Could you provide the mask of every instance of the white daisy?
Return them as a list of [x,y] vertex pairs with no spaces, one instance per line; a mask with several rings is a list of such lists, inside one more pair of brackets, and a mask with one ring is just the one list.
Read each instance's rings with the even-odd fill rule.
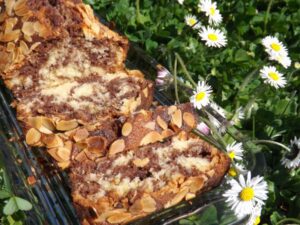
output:
[[205,41],[207,46],[212,47],[219,47],[219,48],[224,46],[227,44],[227,40],[224,33],[221,30],[212,28],[208,26],[209,27],[202,27],[202,28],[199,33],[199,35],[203,41]]
[[229,185],[230,183],[231,188],[222,195],[227,198],[226,201],[234,212],[236,216],[240,218],[253,212],[256,205],[259,204],[263,205],[265,200],[267,199],[267,183],[263,179],[263,177],[257,176],[251,179],[251,172],[248,172],[246,180],[243,175],[239,175],[238,181],[234,179],[229,180]]
[[210,133],[210,128],[203,122],[201,122],[197,125],[196,129],[200,132],[205,135],[209,135]]
[[295,140],[290,140],[291,144],[290,146],[291,152],[287,153],[285,157],[281,161],[284,166],[289,169],[296,168],[300,166],[300,137],[298,140],[295,136],[294,139]]
[[247,171],[243,165],[238,163],[235,163],[234,165],[233,163],[228,172],[228,174],[230,177],[235,177],[240,174],[245,174]]
[[273,36],[268,36],[262,39],[262,43],[264,46],[267,53],[272,54],[277,54],[281,53],[287,55],[288,53],[286,48],[283,44],[283,43],[278,40],[279,39]]
[[286,68],[288,68],[291,64],[291,60],[288,55],[288,51],[287,49],[283,44],[283,43],[278,40],[278,38],[271,36],[266,36],[262,41],[263,46],[264,44],[265,50],[269,55],[269,59],[271,60],[274,60],[280,63],[281,64]]
[[260,74],[261,76],[264,80],[264,82],[270,84],[270,85],[276,87],[274,88],[284,87],[286,84],[287,83],[285,78],[284,78],[283,74],[279,73],[274,66],[265,66],[260,70]]
[[272,60],[279,62],[284,68],[288,68],[291,64],[291,58],[290,60],[289,56],[280,54],[277,55],[273,54],[275,55],[270,55],[269,59]]
[[212,2],[211,0],[201,0],[198,6],[201,11],[204,12],[205,12],[206,16],[210,17],[209,18],[209,24],[214,25],[219,25],[222,21],[222,16],[217,8],[216,2]]
[[254,209],[247,222],[246,225],[258,225],[260,222],[260,218],[262,209],[262,205],[261,204],[257,204],[254,208]]
[[194,93],[190,100],[193,104],[195,108],[200,109],[204,106],[208,105],[210,101],[209,98],[212,91],[211,87],[204,82],[205,81],[201,82],[199,81],[197,86],[196,91],[192,92]]
[[186,14],[185,19],[186,24],[194,29],[198,29],[202,26],[201,25],[200,23],[196,17],[197,16],[191,15],[187,15]]
[[226,146],[227,153],[228,155],[231,159],[232,160],[241,160],[242,158],[244,149],[243,148],[242,143],[238,143],[234,142],[233,143]]
[[184,0],[177,0],[178,3],[182,5],[184,2]]

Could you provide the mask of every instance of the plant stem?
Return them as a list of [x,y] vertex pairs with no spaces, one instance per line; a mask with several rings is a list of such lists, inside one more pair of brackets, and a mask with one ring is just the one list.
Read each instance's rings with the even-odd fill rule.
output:
[[236,95],[234,100],[236,109],[238,109],[239,105],[239,103],[237,99],[238,99],[238,93],[241,93],[250,82],[255,74],[257,74],[258,70],[259,69],[255,69],[249,73],[248,74],[246,77],[238,90],[237,95]]
[[294,222],[300,224],[300,220],[295,218],[286,218],[281,220],[275,225],[279,225],[285,222]]
[[136,0],[136,18],[138,25],[140,22],[140,0]]
[[175,58],[174,65],[174,73],[173,71],[174,77],[174,81],[175,95],[177,104],[180,104],[179,95],[178,97],[178,92],[177,77],[177,58]]
[[178,60],[183,70],[183,71],[185,74],[187,78],[195,88],[197,85],[191,76],[186,67],[182,59],[178,53],[175,53],[175,56]]
[[254,140],[255,136],[255,115],[253,115],[252,120],[252,137]]
[[269,140],[254,140],[251,142],[258,144],[269,144],[276,145],[288,151],[289,153],[290,151],[290,149],[286,146],[278,142]]
[[265,91],[265,85],[263,84],[261,84],[255,88],[253,92],[253,95],[245,107],[244,110],[246,118],[250,118],[247,116],[249,116],[248,114],[251,106],[252,106],[258,97],[262,92],[264,89]]
[[[286,105],[283,111],[281,112],[280,117],[281,119],[282,116],[286,111],[291,102],[290,100]],[[298,91],[294,91],[292,94],[291,98],[292,100],[295,96],[297,92]],[[274,127],[272,127],[271,131],[269,136],[270,136],[271,139],[272,137],[272,135],[274,131]]]
[[264,20],[264,34],[266,34],[266,30],[269,16],[270,12],[273,2],[273,0],[270,0],[267,8],[266,14]]

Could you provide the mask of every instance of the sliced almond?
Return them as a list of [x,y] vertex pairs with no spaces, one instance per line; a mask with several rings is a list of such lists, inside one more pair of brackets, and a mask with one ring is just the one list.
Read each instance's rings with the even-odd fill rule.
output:
[[41,133],[37,130],[34,128],[32,128],[27,132],[26,137],[26,143],[29,145],[34,145],[40,141],[41,137]]
[[60,168],[64,170],[65,169],[69,167],[70,165],[70,161],[66,161],[64,162],[59,162],[57,163]]
[[36,116],[38,117],[32,117],[29,119],[29,123],[35,128],[39,130],[41,132],[45,134],[52,134],[55,129],[54,125],[50,119],[46,117],[40,116]]
[[85,139],[89,136],[89,133],[87,129],[83,128],[82,129],[78,129],[75,133],[73,137],[73,139],[76,141],[74,142],[79,142]]
[[127,122],[123,125],[122,130],[122,135],[124,136],[128,136],[132,131],[132,124],[128,122]]
[[22,16],[20,17],[24,16],[29,13],[29,9],[28,9],[26,4],[28,3],[24,0],[18,0],[15,5],[14,8],[15,12],[17,16]]
[[86,153],[83,151],[82,151],[75,156],[75,160],[81,162],[86,160],[87,158]]
[[154,131],[152,131],[147,134],[145,136],[141,141],[140,144],[140,146],[146,145],[160,141],[164,140],[163,139],[162,134],[161,136],[158,132]]
[[107,146],[107,140],[103,137],[97,136],[93,136],[95,137],[89,137],[86,141],[88,150],[95,153],[100,153],[102,154],[106,148]]
[[179,128],[183,127],[182,126],[182,111],[179,109],[177,109],[172,115],[172,117],[171,122]]
[[54,148],[63,147],[64,145],[63,141],[62,140],[58,135],[52,134],[50,135],[46,135],[42,137],[42,141],[47,147],[48,148]]
[[29,53],[29,49],[27,45],[24,41],[20,41],[20,47],[19,47],[21,54],[26,55]]
[[159,115],[156,120],[159,126],[164,130],[168,129],[168,125]]
[[174,135],[174,131],[170,130],[172,129],[168,129],[163,131],[162,132],[161,134],[164,139],[170,137],[170,136]]
[[13,9],[15,4],[16,4],[16,1],[14,0],[5,0],[5,5],[6,13],[10,16],[12,16]]
[[108,154],[110,155],[114,155],[120,152],[122,152],[125,148],[125,141],[122,139],[117,139],[119,140],[114,141],[111,145],[109,149],[109,153]]
[[62,121],[58,121],[56,124],[56,129],[62,131],[68,131],[74,129],[78,126],[78,122],[75,120],[60,120]]
[[109,223],[116,224],[121,223],[126,220],[130,219],[132,217],[131,213],[127,213],[123,212],[125,213],[117,213],[112,216],[108,217],[107,220]]
[[189,191],[189,188],[187,187],[182,188],[178,193],[177,193],[173,199],[166,203],[164,207],[167,208],[168,208],[177,204],[184,199],[186,195]]
[[[33,41],[31,36],[25,35],[24,34],[24,39],[28,42],[32,42]],[[31,49],[30,50],[31,52]]]
[[15,49],[15,44],[13,42],[9,42],[7,45],[7,49],[5,49],[9,52],[13,52]]
[[196,125],[196,121],[194,115],[188,112],[184,112],[183,117],[184,122],[190,127],[194,127]]
[[57,155],[62,159],[64,160],[62,161],[69,161],[70,159],[71,154],[71,150],[67,148],[63,147],[59,147],[58,149],[57,147]]
[[149,93],[149,92],[148,88],[144,88],[146,89],[143,89],[143,93],[146,98],[148,97]]
[[168,107],[168,114],[171,115],[177,110],[177,107],[175,105],[171,105],[173,106]]
[[151,130],[155,130],[155,125],[156,125],[154,121],[151,121],[147,123],[143,126],[146,128],[147,128]]
[[44,25],[37,21],[37,22],[34,23],[34,28],[35,32],[36,32],[40,35],[38,36],[45,37],[46,37],[50,31],[48,31],[46,27]]
[[193,193],[187,193],[185,197],[185,200],[190,200],[196,197],[197,196]]
[[70,150],[71,151],[72,151],[73,145],[72,141],[66,141],[64,144],[64,148],[66,148]]
[[51,148],[53,149],[48,149],[47,151],[56,161],[60,162],[64,161],[58,156],[57,152],[57,148]]
[[5,22],[5,33],[11,32],[16,24],[17,24],[18,20],[17,18],[8,18]]
[[149,158],[143,158],[145,159],[136,158],[138,159],[134,159],[133,162],[137,167],[142,167],[146,166],[149,162],[150,161]]
[[141,199],[141,203],[143,211],[148,213],[153,212],[156,210],[156,201],[150,196],[146,196]]
[[14,42],[18,41],[19,37],[21,32],[20,29],[16,29],[18,30],[14,30],[6,33],[0,34],[0,42],[7,42],[16,41]]
[[23,34],[28,36],[30,37],[35,34],[34,24],[31,22],[24,22],[22,28],[22,32],[25,33]]
[[138,201],[137,199],[129,209],[130,212],[134,214],[136,214],[140,213],[143,209],[140,199],[138,199]]
[[178,135],[179,136],[177,136],[179,140],[184,141],[186,141],[188,139],[188,135],[185,131],[181,131]]

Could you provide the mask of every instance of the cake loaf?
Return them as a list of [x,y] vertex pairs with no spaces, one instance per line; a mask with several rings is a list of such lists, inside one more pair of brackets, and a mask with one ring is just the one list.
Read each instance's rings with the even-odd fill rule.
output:
[[200,193],[208,190],[219,184],[230,164],[230,160],[227,156],[199,138],[193,137],[182,130],[180,134],[162,143],[156,143],[141,147],[137,150],[124,152],[108,157],[100,158],[96,160],[88,160],[83,163],[74,161],[74,163],[71,167],[70,178],[73,200],[78,213],[81,218],[83,224],[107,225],[110,224],[123,224],[161,209],[168,208],[184,200],[188,200]]

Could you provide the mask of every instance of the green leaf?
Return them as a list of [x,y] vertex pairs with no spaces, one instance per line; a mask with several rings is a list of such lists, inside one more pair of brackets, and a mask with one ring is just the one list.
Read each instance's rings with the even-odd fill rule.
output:
[[17,205],[20,210],[27,211],[32,209],[32,204],[28,201],[24,199],[17,197],[15,197],[15,200]]
[[200,218],[201,219],[197,221],[197,224],[209,225],[218,224],[217,214],[217,210],[215,206],[211,205],[213,206],[209,206],[203,213]]
[[18,206],[16,202],[15,197],[11,197],[4,207],[3,209],[3,213],[6,215],[11,215],[17,211],[19,210]]
[[235,54],[235,61],[238,62],[244,62],[249,60],[250,58],[250,57],[245,50],[241,49],[239,49]]
[[276,223],[282,219],[282,216],[276,211],[274,211],[270,217],[270,218],[272,225],[278,224]]
[[9,191],[5,190],[0,190],[0,199],[5,199],[11,197],[11,193]]

